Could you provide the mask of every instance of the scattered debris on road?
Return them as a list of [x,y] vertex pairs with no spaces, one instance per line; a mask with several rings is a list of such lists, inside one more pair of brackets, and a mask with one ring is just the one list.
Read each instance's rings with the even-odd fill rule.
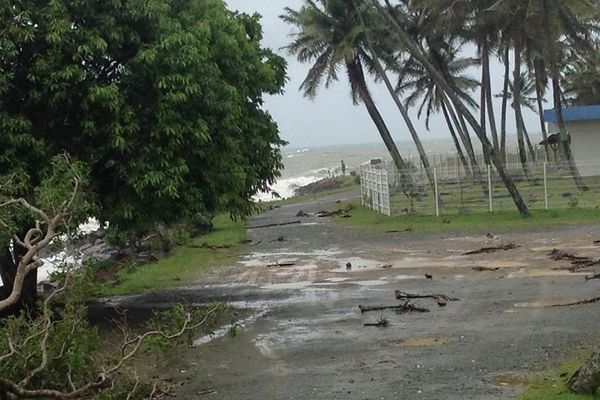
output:
[[553,307],[564,307],[582,305],[592,304],[595,303],[600,302],[600,297],[586,299],[572,303],[562,304],[557,304],[550,306]]
[[499,267],[493,267],[495,268],[480,266],[476,266],[472,268],[473,270],[478,272],[489,271],[497,271],[501,268]]
[[587,281],[596,279],[600,279],[600,274],[596,274],[589,276],[585,276],[585,280]]
[[279,263],[267,264],[266,267],[285,267],[294,266],[298,263],[294,262],[280,262],[282,263],[277,262]]
[[349,261],[347,264],[346,262],[346,270],[349,271],[352,269],[352,265]]
[[590,267],[600,265],[600,259],[596,259],[591,257],[582,256],[578,256],[562,251],[558,249],[553,249],[549,254],[550,258],[555,261],[570,261],[571,265],[570,267],[556,269],[567,269],[571,271],[571,272],[575,272],[581,269]]
[[433,275],[430,273],[425,273],[425,275],[426,279],[431,280],[433,279]]
[[359,305],[359,310],[360,308],[361,313],[384,310],[389,309],[395,309],[399,313],[410,313],[414,312],[423,313],[429,312],[431,310],[424,308],[415,306],[415,305],[408,302],[399,305],[385,306],[369,306]]
[[367,327],[388,327],[389,325],[389,320],[381,316],[377,322],[375,323],[364,323],[364,326]]
[[415,299],[428,299],[428,298],[437,300],[440,299],[446,301],[460,301],[460,299],[451,297],[443,294],[434,294],[428,295],[414,294],[403,292],[397,289],[395,292],[396,299],[400,300]]
[[310,214],[306,213],[302,210],[300,210],[296,215],[296,217],[310,217]]
[[264,228],[275,227],[291,225],[301,224],[301,221],[297,220],[299,221],[294,221],[282,223],[276,223],[263,225],[253,226],[248,226],[247,229],[259,229]]
[[315,215],[320,218],[325,218],[329,217],[340,216],[345,217],[347,214],[349,218],[350,217],[347,213],[351,211],[352,210],[352,206],[348,206],[348,207],[343,208],[333,211],[320,211]]
[[519,246],[513,243],[509,243],[504,245],[498,246],[488,247],[484,247],[477,250],[467,252],[462,255],[470,255],[485,254],[492,253],[500,251],[506,251],[515,249],[521,246]]
[[388,269],[392,268],[392,264],[385,264],[380,267],[383,269]]

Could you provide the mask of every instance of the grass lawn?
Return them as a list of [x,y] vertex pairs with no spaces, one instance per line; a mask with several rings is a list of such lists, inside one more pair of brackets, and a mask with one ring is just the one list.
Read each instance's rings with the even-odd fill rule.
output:
[[583,353],[563,364],[559,367],[537,376],[529,378],[524,392],[519,395],[517,399],[524,400],[600,400],[600,394],[592,395],[579,395],[570,392],[566,385],[567,381],[570,377],[583,363],[588,355]]
[[600,223],[600,210],[571,208],[556,210],[541,211],[533,210],[531,218],[524,219],[515,211],[509,211],[489,213],[484,212],[467,214],[444,215],[439,217],[429,216],[398,215],[389,217],[361,206],[359,198],[348,203],[341,203],[338,208],[346,208],[349,204],[353,208],[347,213],[351,217],[337,219],[341,223],[354,227],[371,230],[375,232],[402,231],[430,232],[435,231],[492,231],[497,232],[543,226],[570,224]]
[[[154,263],[136,266],[131,268],[125,267],[118,272],[116,281],[104,283],[100,291],[100,295],[113,295],[130,294],[189,284],[198,279],[202,273],[214,267],[234,265],[247,248],[245,221],[234,222],[227,216],[223,215],[215,218],[213,222],[215,228],[214,231],[193,240],[189,247],[182,247],[174,249],[170,255]],[[227,248],[207,248],[209,246],[224,246]],[[205,243],[207,247],[193,247],[203,245]]]

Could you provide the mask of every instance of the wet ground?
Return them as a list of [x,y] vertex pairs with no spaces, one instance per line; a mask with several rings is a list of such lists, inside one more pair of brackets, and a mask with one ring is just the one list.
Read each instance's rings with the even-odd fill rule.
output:
[[[241,329],[234,338],[217,331],[214,337],[198,338],[196,346],[181,358],[184,365],[177,374],[187,382],[176,390],[176,398],[187,399],[503,399],[510,398],[520,389],[502,377],[533,373],[571,356],[576,349],[598,345],[600,303],[563,308],[550,306],[600,295],[600,280],[585,281],[583,274],[554,269],[569,264],[550,260],[547,254],[555,247],[581,255],[598,256],[600,250],[593,242],[600,238],[600,226],[573,226],[513,233],[425,234],[410,232],[376,234],[348,228],[327,218],[316,217],[319,211],[337,209],[337,200],[356,194],[352,192],[305,204],[276,208],[250,221],[249,232],[255,244],[237,266],[220,269],[194,285],[163,292],[114,300],[133,307],[160,307],[175,300],[199,304],[225,300],[242,311]],[[397,305],[394,290],[425,294],[440,293],[461,299],[442,308],[431,299],[415,300],[416,305],[431,309],[428,313],[397,314],[393,309],[360,314],[358,305]],[[510,242],[521,246],[515,249],[488,254],[466,256],[462,254],[482,247],[499,246]],[[389,321],[388,328],[364,327],[365,322],[373,323],[383,318]],[[298,223],[264,228],[259,226],[302,221]],[[485,267],[493,270],[475,271],[473,267]],[[300,209],[309,216],[298,217]]]

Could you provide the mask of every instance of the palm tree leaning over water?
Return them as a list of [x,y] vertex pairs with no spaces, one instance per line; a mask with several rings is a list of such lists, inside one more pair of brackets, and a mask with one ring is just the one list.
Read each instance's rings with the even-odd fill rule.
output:
[[314,62],[301,86],[305,96],[311,98],[315,97],[321,84],[325,80],[325,88],[338,79],[338,74],[340,67],[346,71],[354,104],[363,103],[376,126],[396,166],[399,170],[404,183],[412,186],[411,179],[406,173],[407,165],[400,154],[386,124],[376,106],[366,82],[363,63],[371,57],[363,46],[363,33],[354,8],[344,0],[307,0],[298,12],[286,6],[282,20],[297,27],[299,31],[292,35],[294,39],[286,48],[290,54],[295,55],[301,63]]

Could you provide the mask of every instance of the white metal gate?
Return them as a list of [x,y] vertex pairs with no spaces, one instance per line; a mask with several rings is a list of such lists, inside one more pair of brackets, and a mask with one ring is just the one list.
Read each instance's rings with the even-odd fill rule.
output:
[[360,169],[361,175],[361,197],[362,205],[381,213],[390,216],[391,214],[388,170],[384,169],[382,164],[375,165],[363,164]]

